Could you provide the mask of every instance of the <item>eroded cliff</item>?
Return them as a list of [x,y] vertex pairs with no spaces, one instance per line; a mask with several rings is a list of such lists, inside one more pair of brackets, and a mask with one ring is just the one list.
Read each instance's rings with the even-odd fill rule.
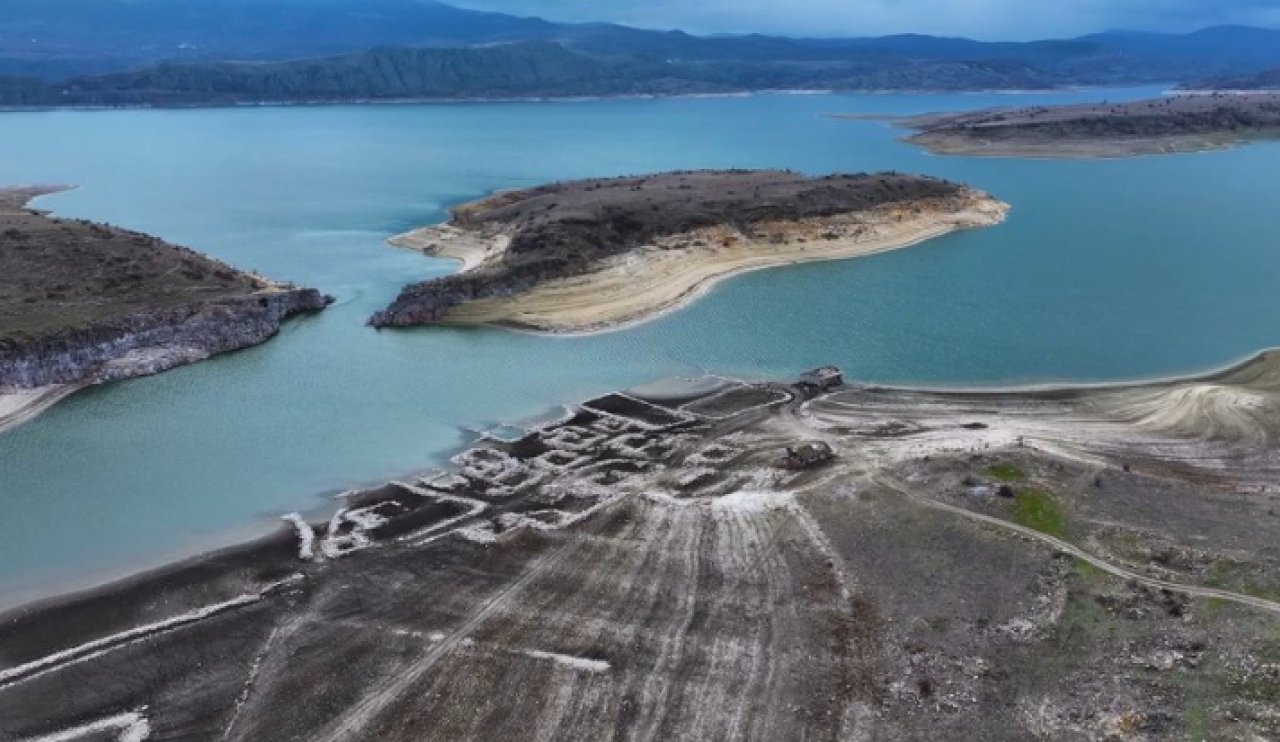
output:
[[295,314],[323,309],[331,299],[314,290],[276,283],[147,235],[102,224],[56,218],[25,207],[29,199],[57,188],[25,188],[0,191],[0,393],[52,385],[94,383],[154,373],[221,353],[261,343],[279,330],[281,322]]

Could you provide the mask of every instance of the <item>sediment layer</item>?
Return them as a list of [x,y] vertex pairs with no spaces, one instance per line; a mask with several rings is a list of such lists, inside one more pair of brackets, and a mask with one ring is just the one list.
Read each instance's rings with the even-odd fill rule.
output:
[[394,244],[461,261],[461,273],[407,287],[390,307],[374,315],[369,322],[378,327],[423,324],[499,324],[553,332],[604,330],[649,318],[688,302],[716,281],[740,272],[793,263],[848,258],[904,246],[958,229],[998,224],[1009,207],[984,193],[942,180],[893,173],[812,178],[776,171],[702,171],[555,184],[522,191],[505,192],[455,209],[450,222],[393,238]]
[[64,384],[98,383],[157,373],[221,353],[260,344],[278,332],[283,321],[297,314],[321,310],[327,305],[327,298],[314,289],[274,288],[239,297],[230,297],[137,313],[84,327],[70,328],[35,339],[0,344],[0,390],[14,390]]

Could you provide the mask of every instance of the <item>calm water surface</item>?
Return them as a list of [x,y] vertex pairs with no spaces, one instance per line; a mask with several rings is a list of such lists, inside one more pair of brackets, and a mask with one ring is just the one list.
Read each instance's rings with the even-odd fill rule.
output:
[[[89,390],[0,439],[0,605],[271,528],[280,512],[325,508],[325,493],[431,466],[481,427],[528,418],[591,394],[660,377],[711,371],[753,377],[783,376],[828,361],[865,380],[958,384],[1132,378],[1204,369],[1280,343],[1280,144],[1266,144],[1220,153],[1116,161],[1068,162],[939,158],[894,141],[898,133],[881,122],[828,119],[832,112],[907,112],[1095,98],[1098,94],[924,96],[767,95],[737,98],[170,111],[62,112],[0,115],[0,183],[79,183],[80,189],[41,201],[61,215],[92,218],[148,231],[271,276],[319,288],[340,298],[329,312],[291,323],[278,339],[260,347],[154,377]],[[402,284],[450,272],[452,264],[387,247],[386,236],[443,218],[446,206],[498,189],[563,178],[707,167],[786,167],[811,172],[896,169],[958,179],[988,190],[1015,206],[1007,224],[876,257],[752,273],[727,282],[688,310],[624,332],[580,338],[545,338],[497,330],[372,331],[362,321],[393,298]],[[1110,99],[1156,94],[1156,88],[1105,92]]]

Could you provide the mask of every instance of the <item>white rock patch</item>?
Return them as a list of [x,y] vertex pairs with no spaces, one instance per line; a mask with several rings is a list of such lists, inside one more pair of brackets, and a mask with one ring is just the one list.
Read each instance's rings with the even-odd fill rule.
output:
[[793,493],[776,491],[739,491],[714,499],[711,504],[712,509],[717,511],[739,513],[756,513],[789,508],[795,504],[795,498]]
[[524,654],[533,658],[549,660],[582,671],[596,673],[607,672],[612,666],[606,661],[538,650],[524,650]]
[[295,512],[282,516],[282,519],[294,525],[299,537],[299,558],[305,561],[312,561],[315,557],[314,543],[315,539],[315,532],[311,525],[307,523],[299,513]]
[[149,722],[143,714],[145,707],[139,711],[127,712],[86,724],[35,738],[29,738],[24,742],[71,742],[91,736],[118,730],[117,742],[142,742],[150,736],[151,730]]

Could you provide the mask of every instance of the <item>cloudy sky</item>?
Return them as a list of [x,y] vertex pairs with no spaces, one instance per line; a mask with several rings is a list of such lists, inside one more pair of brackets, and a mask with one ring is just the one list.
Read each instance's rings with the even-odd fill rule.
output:
[[605,20],[652,28],[680,28],[699,33],[732,32],[758,32],[795,35],[846,36],[912,32],[994,39],[1017,39],[1062,37],[1116,28],[1148,30],[1185,31],[1226,22],[1280,27],[1280,0],[455,0],[455,4],[569,21]]

